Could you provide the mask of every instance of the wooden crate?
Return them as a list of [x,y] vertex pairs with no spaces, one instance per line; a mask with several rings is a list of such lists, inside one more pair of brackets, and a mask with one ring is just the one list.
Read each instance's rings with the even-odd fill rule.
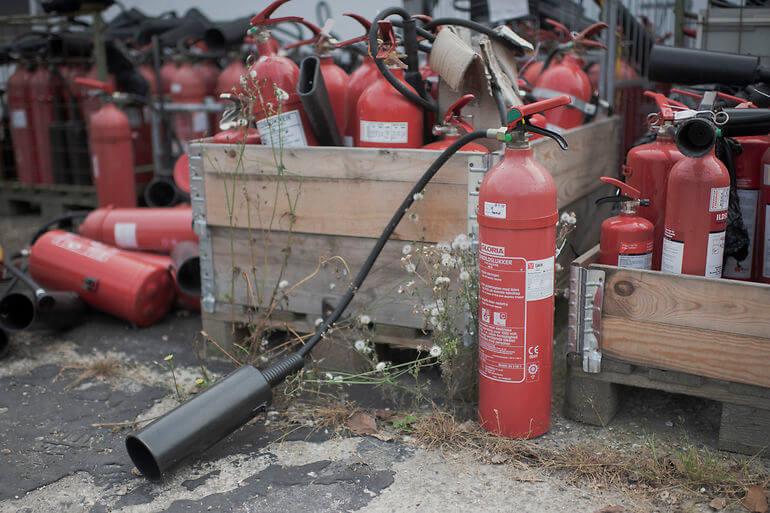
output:
[[[715,399],[724,403],[719,445],[723,449],[753,453],[766,449],[770,442],[770,285],[621,268],[596,264],[598,247],[573,261],[571,278],[567,392],[564,413],[575,419],[602,425],[612,419],[620,400],[616,385],[625,384]],[[590,369],[589,361],[597,362],[597,355],[601,355],[601,363]]]
[[[439,154],[433,151],[322,147],[284,149],[279,173],[273,148],[260,146],[218,145],[203,141],[191,145],[191,195],[195,222],[201,241],[203,325],[208,334],[228,345],[238,335],[237,325],[248,322],[257,296],[265,299],[277,281],[284,257],[289,260],[281,278],[293,284],[313,273],[321,257],[342,256],[353,274],[357,272],[386,223],[421,174]],[[400,263],[404,241],[451,241],[457,234],[474,232],[478,184],[495,157],[459,152],[443,167],[426,189],[424,199],[413,206],[418,222],[406,218],[400,223],[349,311],[364,308],[377,324],[377,337],[388,343],[410,347],[425,342],[422,315],[414,314],[414,300],[395,295],[395,289],[408,278]],[[551,140],[539,140],[533,145],[537,158],[553,172],[559,195],[559,207],[580,207],[600,191],[599,176],[618,174],[618,155],[614,151],[619,122],[614,116],[565,133],[571,149],[565,154]],[[294,292],[277,323],[301,332],[312,330],[315,320],[335,304],[345,290],[346,281],[337,279],[330,265]],[[584,232],[595,238],[596,222],[587,215]]]

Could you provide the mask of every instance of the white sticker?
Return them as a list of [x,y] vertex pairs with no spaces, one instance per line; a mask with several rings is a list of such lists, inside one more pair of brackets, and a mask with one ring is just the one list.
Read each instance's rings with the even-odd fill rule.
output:
[[11,121],[12,127],[22,129],[27,127],[27,118],[25,110],[13,110],[11,113]]
[[208,132],[209,128],[209,115],[205,112],[194,112],[192,115],[192,128],[194,132]]
[[175,82],[170,85],[170,92],[173,93],[179,93],[182,91],[182,87],[181,84]]
[[136,236],[136,223],[116,223],[114,226],[114,237],[116,246],[128,249],[134,249],[138,247]]
[[652,265],[652,252],[639,255],[628,255],[618,254],[618,267],[623,268],[650,270]]
[[681,274],[682,270],[684,251],[684,243],[672,240],[666,237],[663,240],[662,250],[661,271],[666,273]]
[[92,154],[92,166],[93,176],[95,180],[99,178],[99,164],[97,155],[95,154],[96,153]]
[[488,217],[502,219],[506,219],[507,211],[506,213],[507,207],[505,203],[484,202],[484,215]]
[[527,0],[487,0],[489,15],[489,20],[492,22],[501,22],[529,15],[529,4]]
[[343,142],[345,147],[353,147],[354,145],[354,140],[352,136],[344,136],[343,138]]
[[360,140],[364,142],[395,144],[402,144],[408,142],[408,122],[380,122],[360,120]]
[[526,301],[534,301],[552,297],[554,288],[554,256],[544,259],[527,261],[526,286]]
[[114,255],[119,253],[120,250],[91,240],[82,238],[70,233],[56,235],[52,240],[52,244],[63,249],[70,251],[96,261],[105,262]]
[[770,164],[764,164],[763,175],[763,181],[764,185],[769,186],[770,186]]
[[303,127],[301,117],[298,110],[294,110],[265,118],[257,122],[257,128],[260,134],[262,145],[272,146],[295,147],[300,147],[307,146],[307,141]]
[[722,278],[723,260],[725,241],[725,231],[715,233],[709,233],[708,239],[706,261],[705,276],[712,278]]
[[729,197],[729,192],[730,188],[728,187],[715,188],[711,188],[709,211],[714,212],[724,211],[728,209]]
[[[764,231],[764,255],[762,255],[763,265],[763,269],[762,274],[764,278],[770,278],[770,230],[766,228]],[[770,227],[770,208],[766,205],[764,206],[765,218],[765,227]]]
[[738,189],[737,192],[740,202],[740,208],[744,224],[747,230],[749,239],[748,254],[744,260],[739,262],[733,257],[727,257],[725,260],[725,266],[723,270],[723,276],[729,278],[735,278],[750,279],[752,275],[754,249],[756,234],[756,226],[757,214],[759,191],[751,189]]

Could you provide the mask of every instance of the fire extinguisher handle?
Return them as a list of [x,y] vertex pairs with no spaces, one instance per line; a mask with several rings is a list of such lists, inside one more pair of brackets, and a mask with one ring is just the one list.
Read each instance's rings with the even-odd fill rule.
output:
[[687,107],[679,102],[669,99],[663,94],[648,90],[643,92],[645,96],[654,100],[658,108],[660,115],[663,120],[674,120],[674,114],[672,106],[679,108],[687,109]]
[[620,190],[621,194],[635,200],[641,200],[641,192],[637,189],[624,182],[612,177],[600,177],[600,180],[604,183],[611,185],[618,188]]
[[531,115],[544,112],[558,107],[567,105],[571,103],[571,98],[567,95],[561,95],[551,98],[542,100],[528,104],[513,107],[508,113],[508,118],[509,128],[514,128],[511,124],[517,124]]
[[473,94],[465,94],[451,105],[450,105],[445,114],[443,121],[444,125],[454,125],[459,126],[467,132],[472,132],[474,127],[462,119],[462,109],[476,98]]
[[524,125],[527,131],[543,136],[548,137],[556,141],[562,150],[568,149],[568,144],[565,138],[558,133],[554,131],[534,125],[526,121]]
[[300,22],[301,18],[296,16],[292,16],[276,18],[269,17],[281,6],[290,0],[275,0],[260,12],[251,18],[250,23],[252,27],[272,25],[284,22]]
[[[717,97],[729,101],[742,105],[746,108],[758,108],[750,100],[717,91]],[[703,99],[703,94],[698,93],[690,90],[678,88],[672,88],[671,92],[699,100]]]
[[365,32],[363,35],[356,37],[340,42],[335,45],[338,49],[339,48],[351,45],[357,43],[367,41],[368,37],[369,30],[371,29],[371,22],[366,18],[360,15],[355,13],[347,12],[342,15],[352,18],[356,21],[364,28]]
[[100,90],[108,94],[112,94],[115,92],[115,88],[111,84],[96,79],[84,77],[75,77],[75,83],[81,86],[86,87],[90,89],[95,89]]
[[308,28],[311,32],[313,34],[311,38],[303,40],[298,41],[290,44],[285,45],[284,49],[291,49],[299,47],[306,45],[313,44],[317,43],[320,39],[323,33],[322,29],[313,23],[308,21],[303,18],[299,18],[297,22]]

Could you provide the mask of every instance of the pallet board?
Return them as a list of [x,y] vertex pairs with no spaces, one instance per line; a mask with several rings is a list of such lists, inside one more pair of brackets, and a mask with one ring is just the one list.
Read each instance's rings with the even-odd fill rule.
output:
[[95,188],[91,186],[44,184],[25,184],[14,181],[0,181],[0,214],[7,215],[13,215],[28,212],[32,210],[39,211],[44,218],[52,218],[72,210],[94,208],[97,204]]

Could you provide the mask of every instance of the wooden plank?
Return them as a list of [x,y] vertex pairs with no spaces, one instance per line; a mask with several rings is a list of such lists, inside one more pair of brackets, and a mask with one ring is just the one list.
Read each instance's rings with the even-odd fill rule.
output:
[[744,454],[767,456],[770,445],[770,410],[761,409],[748,406],[727,404],[723,404],[718,443],[719,449]]
[[674,326],[756,337],[765,339],[765,345],[770,348],[770,324],[767,319],[770,308],[770,285],[679,275],[674,275],[657,272],[620,269],[608,266],[598,266],[606,272],[606,281],[604,301],[604,315],[642,322],[656,323]]
[[621,360],[651,367],[678,371],[728,381],[770,387],[770,339],[664,324],[639,321],[608,315],[606,311],[602,319],[602,353]]

